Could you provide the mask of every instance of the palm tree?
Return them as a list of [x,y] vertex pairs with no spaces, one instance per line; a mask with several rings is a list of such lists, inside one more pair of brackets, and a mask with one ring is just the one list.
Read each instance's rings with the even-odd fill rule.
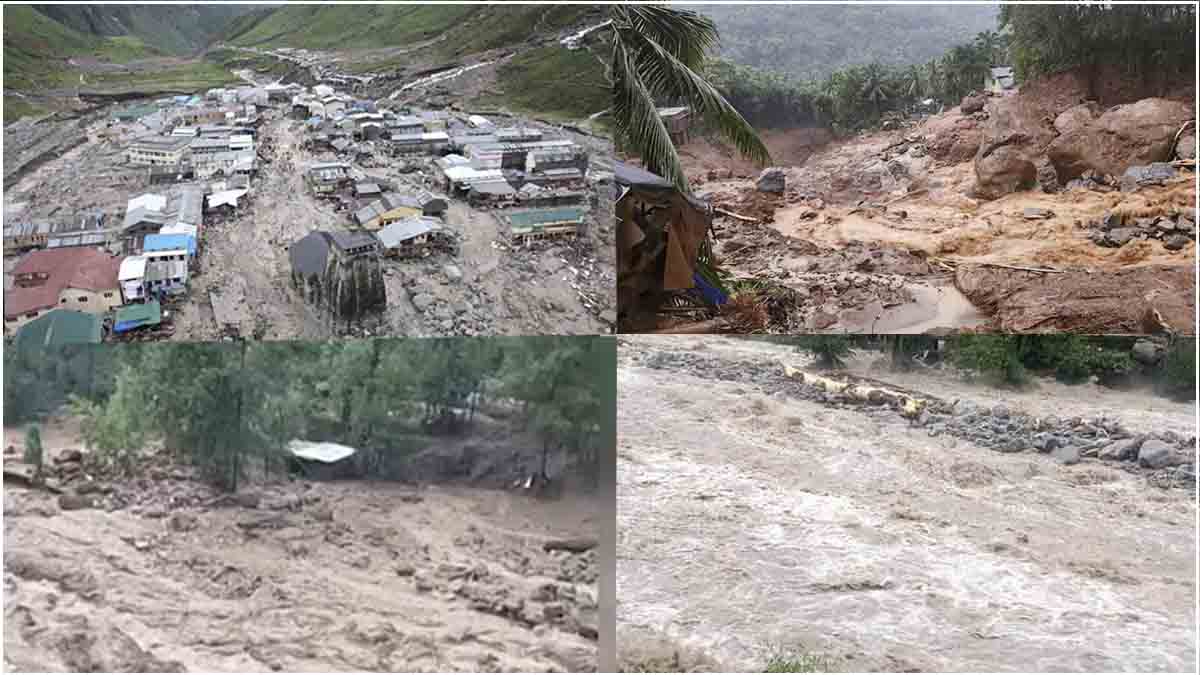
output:
[[889,99],[887,73],[883,66],[878,63],[872,63],[867,65],[863,71],[864,80],[860,94],[863,100],[872,105],[876,119],[881,116],[883,103]]
[[707,52],[718,43],[718,32],[712,20],[695,12],[658,5],[615,5],[610,7],[612,43],[611,75],[613,86],[612,122],[617,143],[640,157],[646,169],[672,181],[682,190],[687,190],[686,179],[676,150],[665,125],[658,113],[658,103],[663,101],[680,102],[690,107],[693,116],[709,124],[747,158],[764,165],[770,162],[769,152],[752,127],[715,88],[699,75]]
[[1001,35],[994,31],[989,30],[978,33],[975,38],[974,44],[981,54],[985,56],[990,65],[997,65],[1002,56],[1004,41]]
[[943,90],[942,83],[943,72],[937,59],[933,59],[927,63],[926,67],[927,77],[927,93],[932,96],[940,97]]

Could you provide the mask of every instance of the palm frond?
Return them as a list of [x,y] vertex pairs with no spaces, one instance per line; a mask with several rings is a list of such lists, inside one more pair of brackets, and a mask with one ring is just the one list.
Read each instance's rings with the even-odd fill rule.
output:
[[660,93],[672,92],[676,98],[685,102],[697,115],[710,124],[744,156],[754,162],[765,165],[771,161],[769,152],[753,128],[737,110],[710,84],[699,75],[652,40],[641,34],[618,29],[620,40],[629,53],[634,54],[638,74],[647,90]]
[[612,8],[614,22],[626,26],[653,41],[678,60],[694,70],[700,68],[707,53],[719,45],[719,37],[715,23],[709,18],[693,11],[654,5],[617,5]]
[[667,129],[659,114],[653,95],[639,76],[635,59],[629,52],[621,38],[621,33],[617,33],[613,41],[612,72],[614,98],[612,108],[617,144],[634,149],[639,155],[646,169],[659,175],[672,182],[681,190],[686,191],[687,185],[681,162]]

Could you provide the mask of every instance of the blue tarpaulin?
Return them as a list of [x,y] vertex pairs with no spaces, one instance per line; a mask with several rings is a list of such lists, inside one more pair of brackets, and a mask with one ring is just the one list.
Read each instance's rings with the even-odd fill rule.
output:
[[694,273],[695,290],[709,303],[716,306],[725,304],[729,299],[726,294],[708,282],[699,272]]

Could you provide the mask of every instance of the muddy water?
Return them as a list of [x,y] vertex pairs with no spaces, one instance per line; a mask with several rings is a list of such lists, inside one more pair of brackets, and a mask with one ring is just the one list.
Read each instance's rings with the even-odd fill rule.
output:
[[[389,482],[287,483],[253,486],[263,496],[259,508],[204,506],[212,491],[170,469],[170,477],[114,486],[137,503],[121,509],[61,511],[52,495],[9,486],[4,490],[4,671],[31,672],[306,672],[350,671],[585,672],[597,667],[597,641],[582,634],[584,625],[596,629],[596,564],[594,554],[546,553],[541,545],[551,538],[595,536],[603,507],[587,496],[544,502],[496,491],[431,487],[419,491]],[[51,458],[63,447],[80,447],[72,427],[46,424],[43,438]],[[18,430],[5,429],[6,441],[20,443]]]
[[[759,669],[771,654],[787,648],[825,656],[845,670],[1022,671],[1195,670],[1195,506],[1187,494],[1150,489],[1139,477],[1092,463],[1061,467],[1045,456],[995,453],[859,412],[764,396],[747,387],[699,378],[689,373],[645,370],[625,360],[620,371],[618,622],[624,635],[665,633],[686,649],[703,649],[729,669]],[[658,349],[652,340],[637,339],[621,353]],[[703,343],[709,355],[727,350],[725,341]]]
[[956,288],[950,283],[921,284],[906,284],[913,297],[912,302],[886,308],[880,301],[874,301],[859,309],[843,312],[831,332],[866,333],[922,333],[941,328],[975,328],[985,325],[989,318],[982,313]]

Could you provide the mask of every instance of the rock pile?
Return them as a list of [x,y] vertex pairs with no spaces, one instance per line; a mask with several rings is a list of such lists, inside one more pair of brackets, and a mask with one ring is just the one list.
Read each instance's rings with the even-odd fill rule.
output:
[[1102,219],[1088,223],[1089,239],[1099,246],[1117,248],[1137,239],[1162,241],[1165,248],[1172,251],[1180,250],[1196,239],[1195,226],[1195,208],[1186,208],[1169,215],[1137,218],[1127,217],[1111,212],[1105,215]]
[[[924,410],[908,424],[926,429],[930,436],[951,436],[998,452],[1050,454],[1063,464],[1074,464],[1086,459],[1125,463],[1131,468],[1166,471],[1180,480],[1158,480],[1157,484],[1191,484],[1187,479],[1195,474],[1193,451],[1196,437],[1186,438],[1170,431],[1142,434],[1129,431],[1116,417],[1102,416],[1092,419],[1036,416],[1001,405],[988,407],[965,401],[948,402],[921,395],[926,402]],[[905,412],[887,404],[860,400],[788,377],[778,362],[727,360],[689,352],[655,351],[633,357],[641,360],[641,365],[656,369],[685,370],[696,376],[743,383],[761,388],[767,394],[778,393],[831,406],[861,408],[873,414],[902,418]]]

